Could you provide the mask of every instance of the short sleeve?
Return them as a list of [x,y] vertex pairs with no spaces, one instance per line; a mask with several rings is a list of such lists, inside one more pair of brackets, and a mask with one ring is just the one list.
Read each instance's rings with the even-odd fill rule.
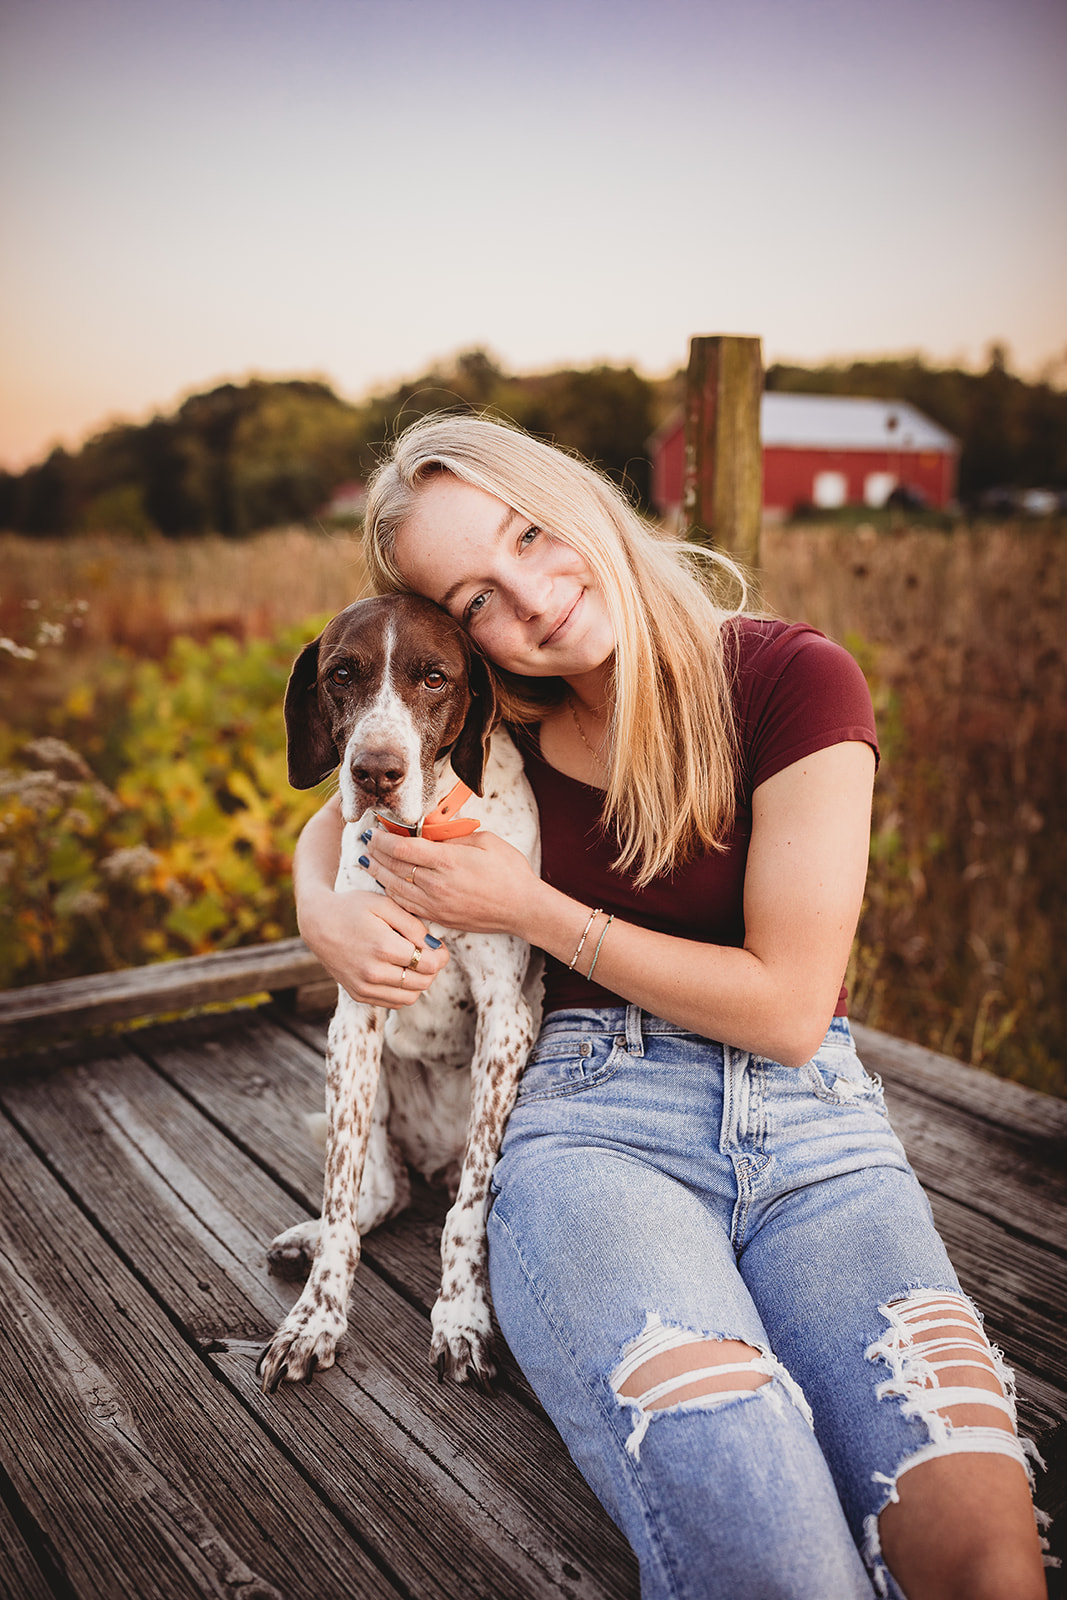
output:
[[861,669],[848,651],[807,625],[744,621],[740,629],[737,687],[738,728],[748,793],[774,775],[805,756],[838,743],[854,741],[869,743],[878,759],[877,733],[870,693]]

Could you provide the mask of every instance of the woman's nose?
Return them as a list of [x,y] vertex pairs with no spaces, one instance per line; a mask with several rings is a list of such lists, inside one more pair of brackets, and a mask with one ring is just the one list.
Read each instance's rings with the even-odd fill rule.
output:
[[548,575],[528,571],[514,584],[513,603],[516,615],[521,621],[530,621],[544,614],[549,605],[552,589],[551,579]]

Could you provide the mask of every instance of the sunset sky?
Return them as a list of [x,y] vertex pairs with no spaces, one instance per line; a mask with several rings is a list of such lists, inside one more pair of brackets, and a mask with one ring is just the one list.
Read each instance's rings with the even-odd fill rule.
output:
[[627,361],[654,375],[682,365],[693,332],[760,333],[767,361],[923,350],[934,361],[983,365],[990,340],[1007,343],[1013,368],[1030,377],[1067,352],[1067,7],[1059,0],[108,0],[4,0],[0,12],[0,464],[21,468],[57,441],[73,446],[117,416],[140,420],[225,377],[321,374],[352,398],[466,347],[485,344],[512,370]]

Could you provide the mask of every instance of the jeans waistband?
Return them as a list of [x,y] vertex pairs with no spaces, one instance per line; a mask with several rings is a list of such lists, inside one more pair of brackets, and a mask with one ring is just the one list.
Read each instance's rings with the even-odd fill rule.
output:
[[[651,1034],[702,1037],[692,1030],[658,1017],[633,1004],[595,1008],[565,1008],[548,1013],[542,1025],[541,1035],[564,1033],[607,1033],[624,1037],[629,1054],[641,1057],[644,1053],[644,1038]],[[838,1037],[844,1042],[851,1042],[851,1033],[847,1016],[835,1016],[831,1020],[826,1037]]]

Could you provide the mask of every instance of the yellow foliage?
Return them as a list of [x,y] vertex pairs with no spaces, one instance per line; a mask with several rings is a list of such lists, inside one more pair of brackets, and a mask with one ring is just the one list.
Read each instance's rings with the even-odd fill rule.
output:
[[322,800],[322,792],[295,792],[287,785],[282,702],[290,661],[320,624],[313,622],[275,638],[240,644],[225,634],[201,643],[179,636],[161,663],[114,658],[109,667],[71,689],[63,707],[68,737],[75,726],[91,730],[98,712],[108,717],[107,742],[116,771],[110,790],[92,776],[62,776],[87,769],[80,756],[56,739],[37,740],[11,752],[12,766],[0,776],[0,969],[1,987],[232,947],[295,933],[290,861],[297,833]]

